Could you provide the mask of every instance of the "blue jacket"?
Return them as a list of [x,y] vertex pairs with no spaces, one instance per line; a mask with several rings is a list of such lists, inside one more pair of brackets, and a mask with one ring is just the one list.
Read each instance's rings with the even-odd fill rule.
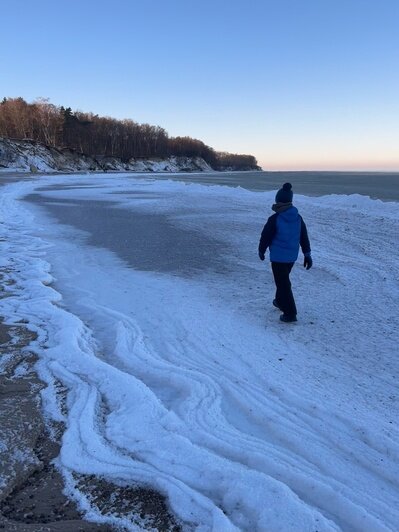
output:
[[264,255],[267,248],[270,250],[270,258],[271,262],[291,263],[297,261],[300,245],[305,257],[311,254],[310,244],[305,223],[299,214],[297,208],[292,206],[283,212],[277,213],[269,217],[263,229],[259,244],[259,256]]

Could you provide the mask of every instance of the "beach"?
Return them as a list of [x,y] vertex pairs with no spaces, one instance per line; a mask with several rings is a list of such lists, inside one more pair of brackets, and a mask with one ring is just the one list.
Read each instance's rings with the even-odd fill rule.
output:
[[[247,187],[215,186],[211,176],[117,175],[52,176],[11,180],[2,201],[4,315],[8,322],[3,330],[3,390],[21,405],[20,422],[11,429],[21,435],[21,469],[8,460],[16,476],[2,475],[9,480],[0,511],[15,526],[57,526],[58,520],[88,527],[148,526],[169,530],[200,523],[228,530],[267,519],[279,526],[291,526],[281,509],[288,508],[303,523],[319,523],[320,531],[364,524],[364,529],[395,523],[397,518],[392,501],[397,490],[390,473],[396,468],[394,443],[396,316],[389,312],[398,289],[394,254],[389,255],[398,222],[397,204],[356,194],[296,195],[294,199],[306,219],[314,249],[314,270],[305,273],[298,263],[292,280],[301,306],[298,326],[282,330],[268,299],[273,300],[266,271],[256,256],[257,239],[274,198],[274,188],[254,192],[255,181],[245,183]],[[275,512],[252,503],[255,491],[274,498]],[[39,494],[63,496],[68,495],[43,512]],[[356,454],[375,464],[375,474],[350,456]],[[353,294],[361,295],[356,300],[356,328],[351,327]],[[374,241],[384,250],[384,264],[375,258]],[[38,419],[27,431],[24,410],[30,419]],[[338,492],[340,501],[331,505],[329,494]],[[237,476],[242,479],[233,496],[231,490]],[[228,497],[240,501],[240,515]],[[145,493],[141,487],[150,483],[153,489]],[[12,444],[3,443],[6,457]],[[362,510],[354,511],[353,500]],[[59,515],[54,508],[66,507]],[[293,494],[301,492],[300,503]]]

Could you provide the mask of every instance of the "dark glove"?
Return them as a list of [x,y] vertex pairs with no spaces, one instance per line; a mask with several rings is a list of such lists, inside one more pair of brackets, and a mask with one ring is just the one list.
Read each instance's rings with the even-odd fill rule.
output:
[[263,261],[265,260],[265,254],[260,252],[260,251],[258,252],[260,260]]
[[313,263],[311,256],[309,255],[304,257],[304,267],[308,270],[312,267]]

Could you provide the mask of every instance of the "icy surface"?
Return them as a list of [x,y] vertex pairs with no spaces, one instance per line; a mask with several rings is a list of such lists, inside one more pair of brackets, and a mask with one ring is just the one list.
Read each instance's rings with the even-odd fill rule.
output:
[[[295,197],[296,204],[308,224],[315,266],[307,273],[298,261],[292,276],[301,321],[294,325],[279,324],[277,311],[272,308],[273,285],[268,263],[257,259],[257,241],[275,194],[114,176],[68,177],[7,185],[2,189],[1,206],[2,266],[14,266],[17,295],[1,300],[0,312],[11,322],[26,318],[39,335],[40,372],[50,385],[44,393],[48,415],[68,422],[59,461],[68,479],[72,471],[103,475],[112,480],[145,483],[165,493],[173,510],[187,526],[205,530],[305,531],[344,530],[379,531],[399,528],[398,368],[398,263],[399,205],[357,196]],[[67,411],[62,412],[56,398],[54,379],[61,381],[69,389]],[[146,220],[140,231],[149,238],[130,238],[121,228],[136,218],[131,227],[137,230],[137,220]],[[163,223],[164,248],[153,240],[153,223]],[[40,193],[42,206],[18,200],[31,193]],[[105,219],[95,225],[91,217],[93,200]],[[116,242],[123,233],[125,246],[113,244],[107,236],[113,233]],[[119,209],[122,215],[106,225],[107,216]],[[178,235],[192,233],[194,246]],[[145,269],[136,255],[147,258]]]

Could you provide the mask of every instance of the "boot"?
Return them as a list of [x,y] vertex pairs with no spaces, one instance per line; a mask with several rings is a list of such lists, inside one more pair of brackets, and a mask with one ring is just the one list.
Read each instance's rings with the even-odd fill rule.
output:
[[292,315],[292,316],[284,314],[283,313],[280,317],[280,321],[287,323],[297,322],[297,318],[296,315]]

